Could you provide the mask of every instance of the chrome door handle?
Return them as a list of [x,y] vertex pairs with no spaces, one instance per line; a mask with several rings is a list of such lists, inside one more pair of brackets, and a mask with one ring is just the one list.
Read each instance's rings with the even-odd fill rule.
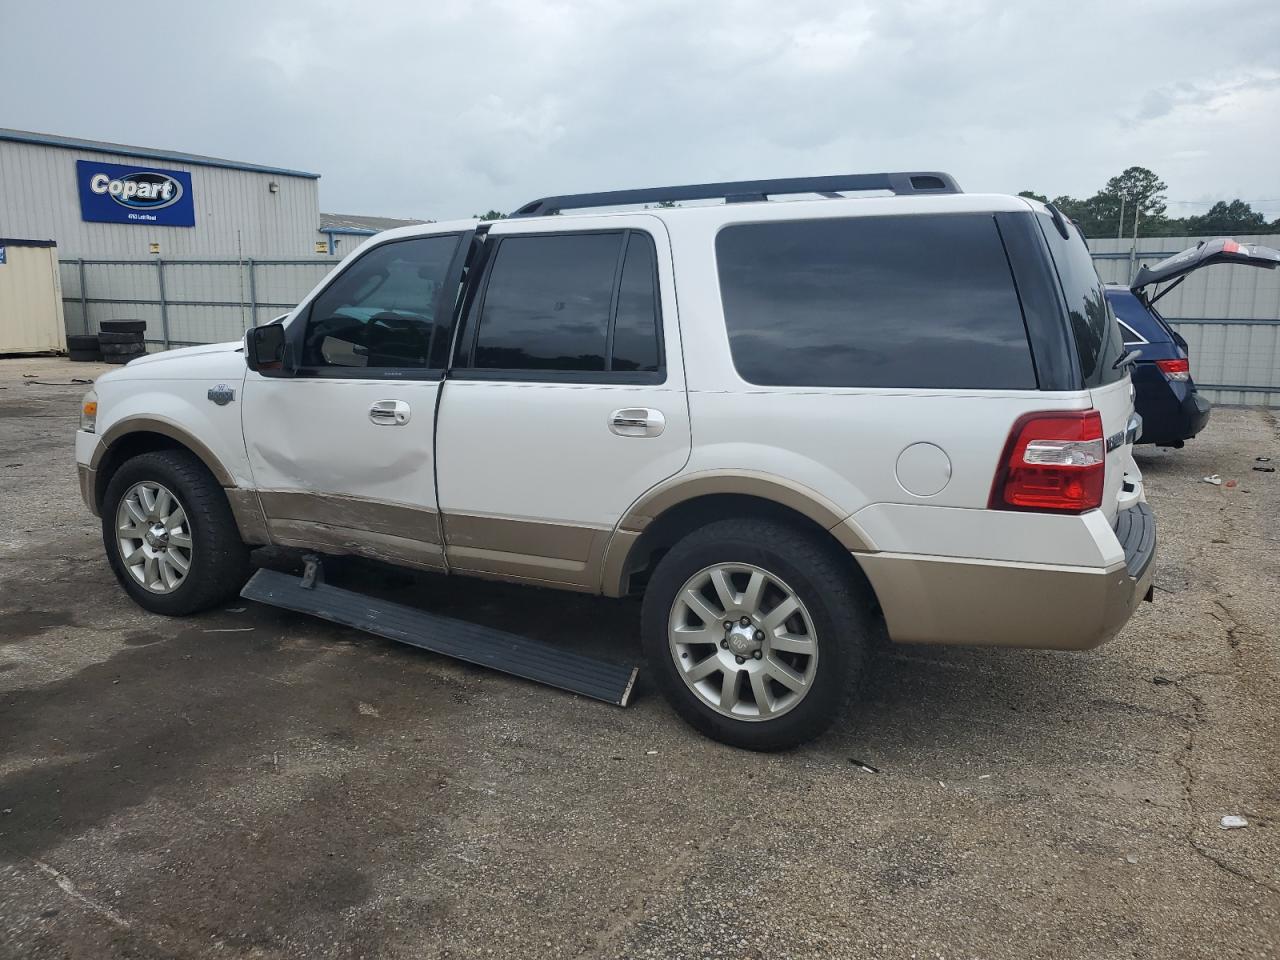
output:
[[372,422],[378,425],[403,425],[409,422],[411,414],[410,406],[405,402],[398,400],[381,400],[374,403],[369,410],[369,417]]
[[665,428],[665,416],[659,411],[647,408],[625,408],[614,411],[610,416],[609,425],[611,431],[619,436],[630,437],[655,437],[661,435]]

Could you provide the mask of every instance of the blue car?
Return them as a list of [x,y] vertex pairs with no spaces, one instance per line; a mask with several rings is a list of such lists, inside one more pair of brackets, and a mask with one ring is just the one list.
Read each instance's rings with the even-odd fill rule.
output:
[[[1132,371],[1136,410],[1143,420],[1143,432],[1138,442],[1179,448],[1203,429],[1210,417],[1210,403],[1199,395],[1191,375],[1186,340],[1169,325],[1155,308],[1155,303],[1181,283],[1189,273],[1208,265],[1218,263],[1246,265],[1274,269],[1280,261],[1280,251],[1267,247],[1221,238],[1205,241],[1153,265],[1142,267],[1131,285],[1106,284],[1106,297],[1119,321],[1126,349],[1137,354]],[[1169,283],[1162,291],[1158,289],[1161,283]]]

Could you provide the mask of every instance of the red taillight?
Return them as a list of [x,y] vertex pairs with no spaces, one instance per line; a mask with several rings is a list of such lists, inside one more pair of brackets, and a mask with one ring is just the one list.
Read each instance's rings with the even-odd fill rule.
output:
[[994,481],[989,506],[994,509],[1082,512],[1101,507],[1105,472],[1105,451],[1101,414],[1095,410],[1027,414],[1014,423]]
[[1186,381],[1190,379],[1189,368],[1189,360],[1185,358],[1176,359],[1156,360],[1156,366],[1170,381]]
[[1240,252],[1240,243],[1229,239],[1224,241],[1223,249],[1222,253],[1232,253],[1232,254]]

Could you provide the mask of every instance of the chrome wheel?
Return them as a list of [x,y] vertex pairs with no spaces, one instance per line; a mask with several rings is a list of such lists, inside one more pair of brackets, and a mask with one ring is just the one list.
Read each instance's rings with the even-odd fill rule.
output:
[[669,649],[685,685],[705,704],[724,716],[743,721],[772,720],[794,708],[812,689],[818,660],[818,640],[812,619],[796,592],[778,577],[751,564],[723,563],[704,568],[684,583],[672,606],[668,627]]
[[158,594],[168,594],[179,588],[185,580],[190,568],[193,546],[190,526],[183,506],[169,489],[157,482],[145,481],[131,486],[121,499],[116,512],[116,533],[119,555],[130,576],[149,591]]

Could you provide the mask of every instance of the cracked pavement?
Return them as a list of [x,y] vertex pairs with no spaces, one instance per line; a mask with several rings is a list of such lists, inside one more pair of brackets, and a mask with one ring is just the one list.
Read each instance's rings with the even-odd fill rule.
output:
[[[1251,470],[1256,455],[1280,459],[1280,430],[1271,412],[1217,408],[1205,435],[1182,450],[1139,452],[1161,536],[1155,596],[1113,642],[1090,654],[900,646],[878,658],[859,704],[820,742],[786,755],[760,756],[724,748],[685,729],[642,676],[635,706],[623,711],[334,626],[245,603],[179,622],[144,614],[122,595],[103,560],[97,525],[78,500],[70,442],[82,385],[25,385],[23,373],[53,384],[103,368],[46,359],[0,360],[0,958],[428,958],[441,957],[1272,958],[1280,956],[1280,480]],[[636,604],[341,563],[330,580],[620,660],[639,658]],[[293,554],[260,551],[260,563],[296,570]],[[1226,814],[1247,816],[1246,829],[1221,829]],[[1236,487],[1200,482],[1217,472]]]

